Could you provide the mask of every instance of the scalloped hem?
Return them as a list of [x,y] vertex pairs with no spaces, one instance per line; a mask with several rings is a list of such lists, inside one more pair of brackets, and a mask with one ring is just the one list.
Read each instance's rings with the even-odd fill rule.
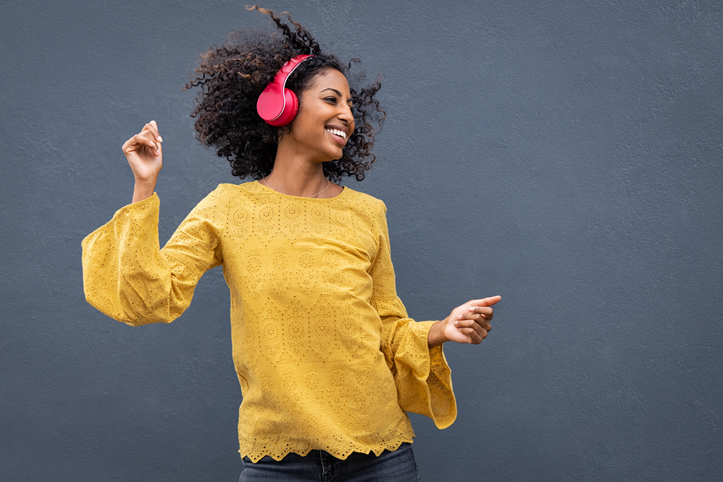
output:
[[[409,437],[400,437],[396,440],[392,442],[384,444],[369,445],[361,444],[350,444],[345,448],[341,447],[329,448],[325,449],[325,451],[336,458],[343,460],[347,459],[349,455],[354,452],[358,452],[366,454],[373,452],[378,457],[384,450],[395,451],[400,447],[402,443],[413,443],[414,436]],[[307,455],[313,450],[322,450],[314,447],[311,443],[306,445],[294,447],[286,446],[282,449],[277,451],[269,448],[265,450],[257,452],[248,452],[244,453],[239,449],[240,457],[248,457],[254,464],[265,456],[269,456],[278,461],[282,460],[287,454],[294,453],[303,456]]]

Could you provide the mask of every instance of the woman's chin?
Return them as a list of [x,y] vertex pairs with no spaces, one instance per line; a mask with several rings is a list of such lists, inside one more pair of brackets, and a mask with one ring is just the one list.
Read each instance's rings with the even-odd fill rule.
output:
[[340,159],[343,155],[343,149],[337,148],[339,149],[333,149],[326,153],[326,158],[325,162],[335,161]]

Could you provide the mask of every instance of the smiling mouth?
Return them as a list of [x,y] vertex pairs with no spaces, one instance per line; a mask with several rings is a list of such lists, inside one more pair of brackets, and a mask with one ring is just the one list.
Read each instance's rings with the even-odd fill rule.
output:
[[346,133],[344,131],[336,129],[329,128],[325,129],[332,134],[337,136],[345,140],[347,139]]

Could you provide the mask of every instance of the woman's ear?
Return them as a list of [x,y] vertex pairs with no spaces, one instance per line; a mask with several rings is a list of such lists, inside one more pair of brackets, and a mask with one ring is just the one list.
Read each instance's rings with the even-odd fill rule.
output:
[[278,128],[277,131],[277,141],[279,140],[285,135],[289,134],[291,129],[291,124],[287,124],[287,125]]

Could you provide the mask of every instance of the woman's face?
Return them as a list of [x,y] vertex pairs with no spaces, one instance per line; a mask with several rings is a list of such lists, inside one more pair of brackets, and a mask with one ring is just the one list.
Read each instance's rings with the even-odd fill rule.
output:
[[353,116],[351,110],[352,101],[348,83],[344,75],[336,69],[328,68],[316,75],[306,89],[300,93],[299,98],[300,105],[298,115],[290,125],[289,135],[304,152],[311,153],[313,158],[322,162],[334,160],[341,158],[345,144],[353,132],[355,127]]

